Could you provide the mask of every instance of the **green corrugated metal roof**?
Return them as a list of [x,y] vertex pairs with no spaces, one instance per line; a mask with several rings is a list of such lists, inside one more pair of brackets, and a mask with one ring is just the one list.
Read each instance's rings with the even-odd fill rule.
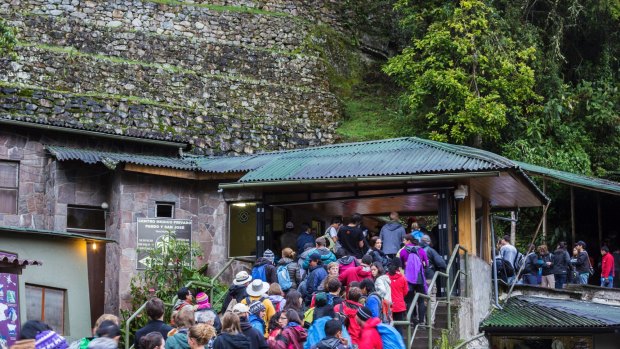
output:
[[551,169],[526,163],[515,161],[520,167],[530,175],[546,177],[571,185],[581,187],[592,190],[618,195],[620,194],[620,183],[608,180],[576,174],[558,170]]
[[593,329],[609,327],[620,328],[620,307],[616,306],[575,300],[556,299],[528,296],[517,296],[508,299],[503,308],[494,310],[480,325],[480,330],[485,332],[524,331],[531,331],[549,329],[573,331],[579,329]]
[[54,231],[39,229],[35,229],[23,227],[4,226],[0,226],[0,232],[10,232],[28,235],[49,236],[54,237],[76,239],[80,239],[93,241],[97,241],[107,243],[115,243],[116,240],[103,237],[99,237],[91,235],[69,232]]

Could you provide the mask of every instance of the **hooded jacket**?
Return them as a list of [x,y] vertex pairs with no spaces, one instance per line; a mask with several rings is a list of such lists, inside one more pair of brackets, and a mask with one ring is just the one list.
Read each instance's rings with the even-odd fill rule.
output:
[[377,329],[377,325],[382,321],[378,318],[369,318],[363,326],[361,336],[364,340],[360,342],[358,348],[361,349],[383,349],[383,344],[379,333]]
[[406,278],[397,270],[394,275],[388,274],[391,282],[390,283],[392,303],[392,312],[402,312],[407,310],[406,305],[404,299],[408,292],[409,288]]
[[250,340],[243,334],[241,333],[234,335],[224,332],[217,336],[214,342],[213,349],[252,349]]
[[267,280],[265,280],[265,281],[270,284],[279,282],[278,281],[277,276],[277,272],[276,268],[270,260],[264,257],[260,257],[256,262],[254,265],[254,268],[259,267],[265,265],[265,275]]
[[225,299],[222,306],[221,313],[225,312],[228,306],[232,299],[234,299],[238,302],[240,302],[245,298],[248,296],[246,290],[246,286],[240,285],[232,285],[229,289]]
[[350,268],[344,272],[341,273],[338,278],[342,285],[348,288],[348,285],[352,282],[357,281],[355,282],[360,282],[364,279],[368,278],[372,278],[372,273],[371,275],[370,267],[362,265],[354,268]]
[[[313,255],[311,254],[318,253],[321,257],[321,261],[324,266],[326,266],[330,263],[336,261],[336,257],[328,248],[324,247],[318,247],[320,248],[315,248],[311,249],[308,255]],[[309,262],[310,262],[309,258],[306,258],[303,263],[302,267],[307,270],[309,266]]]
[[385,274],[380,276],[375,280],[375,288],[380,297],[392,302],[391,289],[390,285],[391,281],[388,275]]
[[270,348],[275,349],[303,349],[303,344],[307,337],[307,333],[305,329],[298,324],[294,322],[290,322],[281,332],[279,336],[276,338],[275,345]]
[[[286,265],[292,285],[291,284],[291,289],[297,289],[298,286],[302,279],[302,276],[300,272],[300,268],[299,264],[292,260],[293,259],[282,257],[278,262],[278,266]],[[276,270],[277,272],[277,267]]]
[[269,349],[263,333],[258,330],[252,326],[246,317],[240,317],[240,326],[244,336],[250,341],[250,349]]
[[382,249],[385,254],[396,254],[398,251],[406,234],[404,227],[400,223],[395,221],[391,221],[382,227],[380,233],[380,237],[383,244]]
[[167,338],[165,344],[165,349],[189,349],[189,345],[187,341],[187,334],[188,330],[186,329],[182,329],[178,331],[174,335]]
[[358,266],[357,261],[354,256],[346,256],[339,258],[337,261],[340,266],[339,271],[340,274],[351,268]]
[[345,345],[341,343],[339,339],[335,337],[327,337],[323,339],[320,342],[310,348],[313,349],[347,349],[351,347],[349,346],[345,346]]
[[563,249],[558,249],[553,252],[554,260],[553,273],[559,275],[566,275],[568,271],[570,264],[570,257],[567,251]]
[[311,300],[313,292],[316,292],[323,281],[327,276],[327,272],[324,267],[320,264],[313,267],[310,267],[310,273],[307,279],[305,300],[308,304]]

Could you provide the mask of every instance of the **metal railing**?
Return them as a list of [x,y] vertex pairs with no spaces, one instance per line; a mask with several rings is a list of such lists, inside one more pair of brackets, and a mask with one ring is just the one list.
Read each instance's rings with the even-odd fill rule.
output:
[[[418,329],[423,327],[428,329],[428,348],[431,349],[433,346],[433,338],[432,334],[433,328],[432,320],[436,312],[437,306],[433,306],[433,301],[430,295],[417,292],[414,297],[409,308],[405,321],[394,321],[392,325],[399,326],[405,325],[407,328],[407,348],[412,348]],[[461,274],[467,278],[467,284],[469,281],[469,271],[465,272],[459,268],[452,276],[450,271],[461,251],[463,251],[463,261],[466,270],[468,267],[468,250],[457,244],[454,249],[444,272],[436,270],[427,290],[432,290],[435,286],[439,277],[443,277],[447,279],[446,300],[435,300],[435,303],[444,302],[447,304],[447,320],[448,330],[452,330],[451,299],[452,295]],[[418,301],[421,298],[428,301],[426,316],[426,325],[418,324],[417,323],[412,334],[412,328],[411,319],[417,306]]]
[[[199,281],[190,281],[183,286],[188,288],[194,286],[203,288],[209,291],[211,302],[215,305],[214,294],[215,284],[226,270],[236,261],[248,263],[253,263],[255,258],[246,256],[241,257],[230,257],[228,262],[224,266],[212,279],[210,283],[207,283]],[[125,349],[132,349],[134,344],[129,342],[131,324],[146,308],[148,301],[143,304],[129,317],[125,323],[125,333],[124,338]],[[175,294],[171,303],[164,303],[165,306],[172,307],[178,298]],[[220,300],[222,296],[220,295]]]

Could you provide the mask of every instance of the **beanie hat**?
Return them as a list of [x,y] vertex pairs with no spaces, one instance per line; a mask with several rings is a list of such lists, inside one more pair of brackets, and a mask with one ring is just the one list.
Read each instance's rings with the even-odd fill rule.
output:
[[318,253],[313,253],[309,256],[309,260],[312,261],[320,261],[321,259],[321,255]]
[[207,309],[211,308],[211,306],[209,302],[209,299],[207,294],[203,292],[201,292],[196,295],[196,297],[197,307],[196,305],[197,310],[203,309]]
[[273,263],[275,259],[275,255],[271,250],[267,249],[263,254],[263,257],[269,260]]
[[328,301],[327,294],[324,292],[319,292],[315,294],[315,305],[318,306],[322,306],[327,305]]
[[359,308],[357,312],[357,316],[363,321],[366,321],[372,317],[372,313],[370,309],[368,307],[364,306],[363,306]]
[[69,348],[64,338],[57,334],[56,332],[48,330],[49,331],[43,331],[36,335],[35,346],[36,349],[64,349]]
[[266,309],[266,308],[262,303],[261,301],[255,301],[250,304],[249,311],[251,314],[258,315],[261,311],[265,311]]

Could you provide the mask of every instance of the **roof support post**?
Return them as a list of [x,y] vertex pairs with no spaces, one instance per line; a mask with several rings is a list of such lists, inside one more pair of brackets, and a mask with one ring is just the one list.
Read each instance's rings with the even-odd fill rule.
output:
[[[546,244],[547,232],[547,217],[546,210],[543,214],[542,232],[543,242],[545,242]],[[547,192],[547,182],[546,178],[543,178],[543,192],[546,196]],[[513,217],[512,217],[513,219],[515,218]],[[511,226],[512,228],[512,223]]]
[[601,197],[600,193],[597,193],[596,197],[597,203],[597,218],[598,228],[599,246],[603,246],[603,231],[602,216]]
[[572,185],[570,188],[570,198],[571,218],[571,233],[572,244],[573,246],[576,242],[576,238],[575,219],[575,205],[574,188]]

